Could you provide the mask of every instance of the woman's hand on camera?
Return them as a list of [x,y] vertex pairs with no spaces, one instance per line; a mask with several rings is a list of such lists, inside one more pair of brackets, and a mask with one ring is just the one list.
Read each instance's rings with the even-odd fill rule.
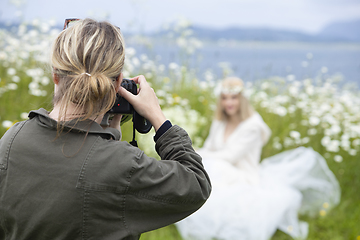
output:
[[160,126],[166,121],[166,119],[162,111],[158,102],[158,99],[153,89],[151,88],[143,75],[141,75],[130,79],[139,85],[138,94],[134,95],[122,87],[121,87],[119,91],[120,95],[126,99],[135,109],[140,115],[149,120],[154,127],[156,132]]

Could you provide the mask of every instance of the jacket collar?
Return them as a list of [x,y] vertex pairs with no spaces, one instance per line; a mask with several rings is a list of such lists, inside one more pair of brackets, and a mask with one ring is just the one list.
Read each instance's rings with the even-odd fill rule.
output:
[[[100,135],[102,137],[106,139],[111,139],[120,140],[122,134],[118,130],[113,128],[109,128],[103,129],[99,124],[94,121],[89,119],[82,121],[77,121],[75,119],[70,121],[65,122],[64,126],[64,130],[74,132],[94,134]],[[57,125],[57,121],[49,117],[49,112],[42,108],[38,110],[34,110],[29,113],[29,118],[32,119],[36,117],[40,123],[48,127],[56,129]]]

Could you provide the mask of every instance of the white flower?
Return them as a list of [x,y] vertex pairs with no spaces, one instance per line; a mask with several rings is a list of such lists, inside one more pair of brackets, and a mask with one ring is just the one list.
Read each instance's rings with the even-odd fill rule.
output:
[[44,76],[41,80],[41,84],[44,86],[48,85],[50,83],[50,79],[46,76]]
[[270,87],[270,83],[269,82],[265,82],[261,84],[261,89],[264,90],[268,89]]
[[165,66],[164,64],[160,64],[158,67],[158,69],[160,72],[164,72],[166,67]]
[[160,89],[156,91],[156,95],[159,97],[162,97],[166,96],[166,92],[164,90]]
[[33,19],[32,24],[34,26],[38,26],[40,24],[40,20],[38,19]]
[[319,118],[315,116],[311,116],[309,119],[309,124],[312,126],[316,126],[320,123],[320,119]]
[[179,67],[180,66],[176,63],[173,62],[169,64],[169,69],[174,70],[178,69]]
[[200,88],[203,89],[207,89],[208,85],[208,83],[204,81],[201,81],[199,84]]
[[356,156],[357,152],[355,149],[349,149],[349,152],[348,150],[349,155],[354,156]]
[[181,101],[181,97],[177,96],[176,96],[173,98],[175,103],[179,103]]
[[22,112],[20,116],[21,118],[22,119],[27,119],[28,117],[28,113],[27,112],[23,112],[23,114]]
[[30,30],[28,33],[29,36],[33,39],[40,37],[39,36],[39,32],[37,30],[33,29],[34,30]]
[[310,139],[309,137],[305,137],[301,140],[302,142],[302,144],[306,144],[309,143]]
[[281,150],[282,148],[282,144],[278,142],[274,142],[273,144],[273,148],[277,150]]
[[2,122],[2,126],[7,129],[11,127],[13,124],[13,122],[8,120],[6,120]]
[[8,56],[7,55],[5,52],[0,51],[0,60],[4,60],[7,59]]
[[39,89],[39,84],[36,82],[31,82],[28,87],[29,87],[30,90],[34,90]]
[[125,69],[123,71],[123,76],[130,76],[130,72],[132,72]]
[[126,48],[125,52],[128,58],[129,57],[134,56],[136,54],[136,50],[134,48],[130,47]]
[[289,75],[285,78],[289,81],[294,81],[296,79],[295,75],[290,75],[292,74]]
[[262,101],[260,104],[261,107],[264,108],[268,108],[270,106],[270,102],[268,101]]
[[344,149],[350,149],[350,144],[351,144],[349,140],[347,139],[342,139],[341,142],[341,147]]
[[331,140],[332,139],[328,136],[324,136],[321,141],[322,146],[326,147],[326,146],[330,144]]
[[166,102],[162,99],[158,99],[158,102],[160,106],[163,106],[165,103]]
[[7,74],[10,75],[15,75],[16,74],[16,70],[14,68],[10,68],[7,70]]
[[284,141],[284,145],[285,147],[289,147],[293,145],[294,145],[294,140],[291,138],[285,137]]
[[290,135],[289,133],[290,137],[291,137],[295,139],[299,139],[301,136],[301,134],[299,132],[295,131],[290,131]]
[[12,81],[16,83],[20,82],[20,77],[18,76],[13,76],[12,79]]
[[144,62],[148,60],[148,56],[145,54],[141,54],[140,57],[140,59]]
[[294,113],[296,110],[297,109],[295,105],[290,105],[288,108],[288,112],[290,113]]
[[173,105],[174,103],[174,99],[171,97],[167,97],[166,99],[166,103],[170,105]]
[[17,84],[13,83],[9,83],[8,85],[7,83],[7,88],[10,90],[16,90],[18,88]]
[[341,132],[341,127],[338,125],[334,124],[330,129],[331,133],[335,135]]
[[209,70],[206,70],[204,74],[203,74],[206,81],[209,82],[214,81],[215,77],[213,72]]
[[317,134],[317,130],[314,128],[310,128],[310,130],[309,128],[307,132],[308,134],[309,135],[316,135]]
[[332,131],[328,128],[324,130],[324,135],[329,136],[333,135],[332,134]]
[[297,96],[299,92],[299,88],[295,86],[291,86],[289,89],[289,93],[293,96]]
[[43,76],[44,74],[44,70],[40,68],[36,68],[34,69],[28,69],[26,72],[27,75],[34,78]]
[[331,110],[331,106],[329,104],[325,103],[324,103],[320,105],[320,109],[322,112],[326,112],[330,110]]
[[48,23],[44,22],[42,22],[40,26],[41,31],[44,33],[48,32],[50,29],[50,25]]
[[360,145],[360,139],[356,139],[352,141],[352,145],[355,147]]
[[341,137],[342,140],[349,140],[350,138],[350,136],[348,134],[344,133]]
[[176,41],[178,46],[180,47],[184,47],[188,45],[188,43],[184,37],[181,37],[176,40],[178,41]]
[[301,101],[297,102],[296,106],[301,109],[304,109],[307,105],[308,104],[304,101]]
[[332,152],[339,152],[340,141],[338,140],[331,140],[329,144],[326,147],[327,151]]
[[334,158],[335,161],[338,162],[342,162],[343,161],[343,157],[340,155],[335,155]]
[[306,89],[306,93],[310,96],[312,96],[315,92],[314,87],[312,86],[308,86]]
[[145,73],[146,80],[147,79],[149,79],[153,77],[153,74],[150,72],[149,72]]
[[280,116],[285,116],[287,113],[287,109],[286,108],[282,106],[278,106],[275,110],[276,111],[274,112]]
[[132,62],[134,66],[138,67],[140,65],[140,61],[137,57],[133,57],[135,58],[132,58]]
[[184,106],[188,106],[189,104],[189,100],[187,99],[183,99],[180,101],[180,105]]

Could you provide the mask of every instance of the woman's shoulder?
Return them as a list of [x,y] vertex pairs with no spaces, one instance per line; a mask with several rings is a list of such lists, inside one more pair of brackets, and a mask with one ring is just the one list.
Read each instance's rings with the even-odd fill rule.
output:
[[126,141],[121,141],[110,139],[112,140],[101,139],[103,140],[102,144],[108,151],[112,152],[116,155],[119,156],[123,156],[125,155],[130,156],[134,156],[135,158],[139,158],[144,153],[140,148],[132,146],[131,144]]
[[244,123],[251,125],[264,125],[268,126],[267,125],[260,114],[258,112],[254,112],[249,118],[244,121]]
[[102,166],[103,171],[108,172],[109,175],[124,173],[131,171],[144,154],[144,152],[138,148],[131,145],[128,142],[124,141],[110,140],[99,137],[97,137],[92,149],[91,154],[88,165],[92,165],[96,167]]
[[4,143],[8,141],[12,141],[10,140],[14,138],[14,137],[20,130],[28,120],[23,120],[25,121],[17,122],[7,130],[4,134],[0,139],[0,146],[3,142]]
[[209,128],[214,129],[218,129],[220,126],[225,125],[225,122],[221,120],[215,119],[214,118],[211,124],[211,127]]
[[261,115],[256,111],[255,111],[249,119],[253,119],[254,120],[263,122],[263,119]]
[[240,124],[237,130],[240,133],[245,134],[245,133],[249,134],[253,134],[255,133],[260,134],[264,144],[267,142],[271,134],[271,131],[267,124],[266,124],[261,116],[258,112],[254,112],[251,116]]
[[239,126],[242,128],[246,129],[251,128],[257,128],[260,123],[263,122],[262,117],[256,112],[254,112],[251,116],[241,122],[240,122]]
[[219,125],[224,124],[224,121],[216,119],[215,118],[212,122],[212,125]]
[[254,112],[254,114],[249,118],[251,118],[251,122],[252,126],[257,128],[260,130],[264,144],[267,142],[270,137],[271,133],[271,130],[265,122],[261,116],[258,112]]

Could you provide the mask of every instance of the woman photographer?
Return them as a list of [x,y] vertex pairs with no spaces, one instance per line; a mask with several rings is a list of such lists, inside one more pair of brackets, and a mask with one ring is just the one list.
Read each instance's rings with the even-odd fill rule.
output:
[[[138,239],[141,233],[171,224],[184,218],[200,208],[209,196],[211,188],[209,179],[202,165],[200,156],[194,152],[190,139],[185,131],[178,126],[172,126],[162,113],[155,94],[143,76],[138,76],[132,79],[139,85],[139,94],[133,95],[120,86],[125,56],[124,41],[119,29],[106,22],[99,22],[89,19],[75,21],[73,25],[63,30],[53,43],[51,62],[53,69],[53,80],[55,85],[53,107],[50,113],[43,109],[30,112],[28,120],[16,124],[0,139],[0,239]],[[109,127],[104,129],[99,125],[104,115],[114,104],[117,92],[130,102],[138,113],[149,120],[156,130],[156,149],[162,160],[158,161],[145,155],[141,150],[125,142],[121,142],[120,122],[121,116],[117,115],[112,120]]]

